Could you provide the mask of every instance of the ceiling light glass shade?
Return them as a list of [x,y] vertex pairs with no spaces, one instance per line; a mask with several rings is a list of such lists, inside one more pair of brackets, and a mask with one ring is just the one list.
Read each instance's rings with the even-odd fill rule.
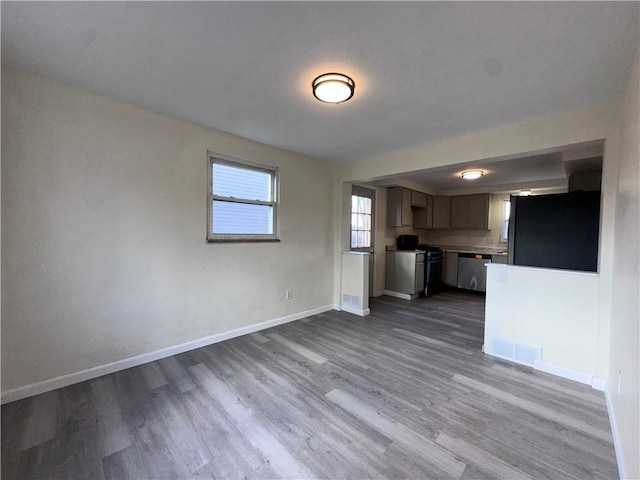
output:
[[471,171],[466,171],[461,174],[462,178],[469,180],[472,180],[480,178],[485,173],[481,170],[469,170]]
[[355,83],[351,78],[345,75],[337,73],[326,73],[315,78],[312,83],[313,95],[319,100],[326,103],[340,103],[349,99],[353,96],[355,88]]
[[531,190],[522,190],[519,195],[522,196],[527,196],[531,195]]

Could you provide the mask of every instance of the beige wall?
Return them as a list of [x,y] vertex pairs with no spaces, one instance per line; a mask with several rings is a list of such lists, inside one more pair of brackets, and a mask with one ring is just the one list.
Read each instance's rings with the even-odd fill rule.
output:
[[[612,309],[610,333],[609,396],[613,412],[614,430],[617,430],[619,441],[619,459],[622,453],[626,478],[635,479],[640,478],[640,313],[639,303],[640,283],[640,178],[639,174],[640,162],[640,62],[637,56],[621,105],[619,162],[615,182],[615,231],[613,267],[615,273],[612,284]],[[618,388],[619,373],[622,380]]]
[[[2,383],[3,391],[242,327],[333,304],[333,223],[334,171],[331,165],[158,114],[3,67],[2,78]],[[206,244],[207,150],[280,167],[280,243]],[[286,288],[293,288],[293,300],[285,301]]]
[[587,377],[594,377],[596,373],[596,341],[598,318],[598,296],[599,280],[597,274],[581,272],[491,264],[487,272],[487,288],[485,322],[485,350],[491,354],[492,338],[496,338],[542,349],[542,361],[546,364],[575,372]]

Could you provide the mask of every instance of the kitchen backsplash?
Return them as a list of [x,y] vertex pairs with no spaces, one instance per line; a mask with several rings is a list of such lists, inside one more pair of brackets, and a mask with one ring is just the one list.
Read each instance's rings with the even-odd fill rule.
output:
[[437,245],[464,246],[471,246],[495,248],[506,247],[508,242],[500,242],[499,230],[492,230],[490,231],[456,230],[433,230],[419,233],[421,243]]

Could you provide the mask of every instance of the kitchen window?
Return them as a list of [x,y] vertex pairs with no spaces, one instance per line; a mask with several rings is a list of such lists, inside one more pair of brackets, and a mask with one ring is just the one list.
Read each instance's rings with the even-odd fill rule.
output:
[[501,232],[501,236],[500,241],[504,242],[508,241],[509,223],[511,204],[510,199],[506,199],[502,201],[502,215]]
[[209,152],[208,161],[207,241],[277,241],[277,182],[278,172],[277,168],[236,159]]

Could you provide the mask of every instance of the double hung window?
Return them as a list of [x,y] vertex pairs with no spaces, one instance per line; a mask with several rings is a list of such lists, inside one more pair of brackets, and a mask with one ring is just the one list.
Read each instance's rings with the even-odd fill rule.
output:
[[501,230],[501,236],[500,240],[504,242],[508,241],[509,224],[511,204],[510,199],[504,199],[502,202],[502,207]]
[[209,175],[207,241],[277,241],[277,168],[237,160],[209,153]]
[[351,249],[367,249],[372,246],[373,210],[373,202],[371,197],[359,195],[355,191],[351,198],[351,241],[350,243]]

